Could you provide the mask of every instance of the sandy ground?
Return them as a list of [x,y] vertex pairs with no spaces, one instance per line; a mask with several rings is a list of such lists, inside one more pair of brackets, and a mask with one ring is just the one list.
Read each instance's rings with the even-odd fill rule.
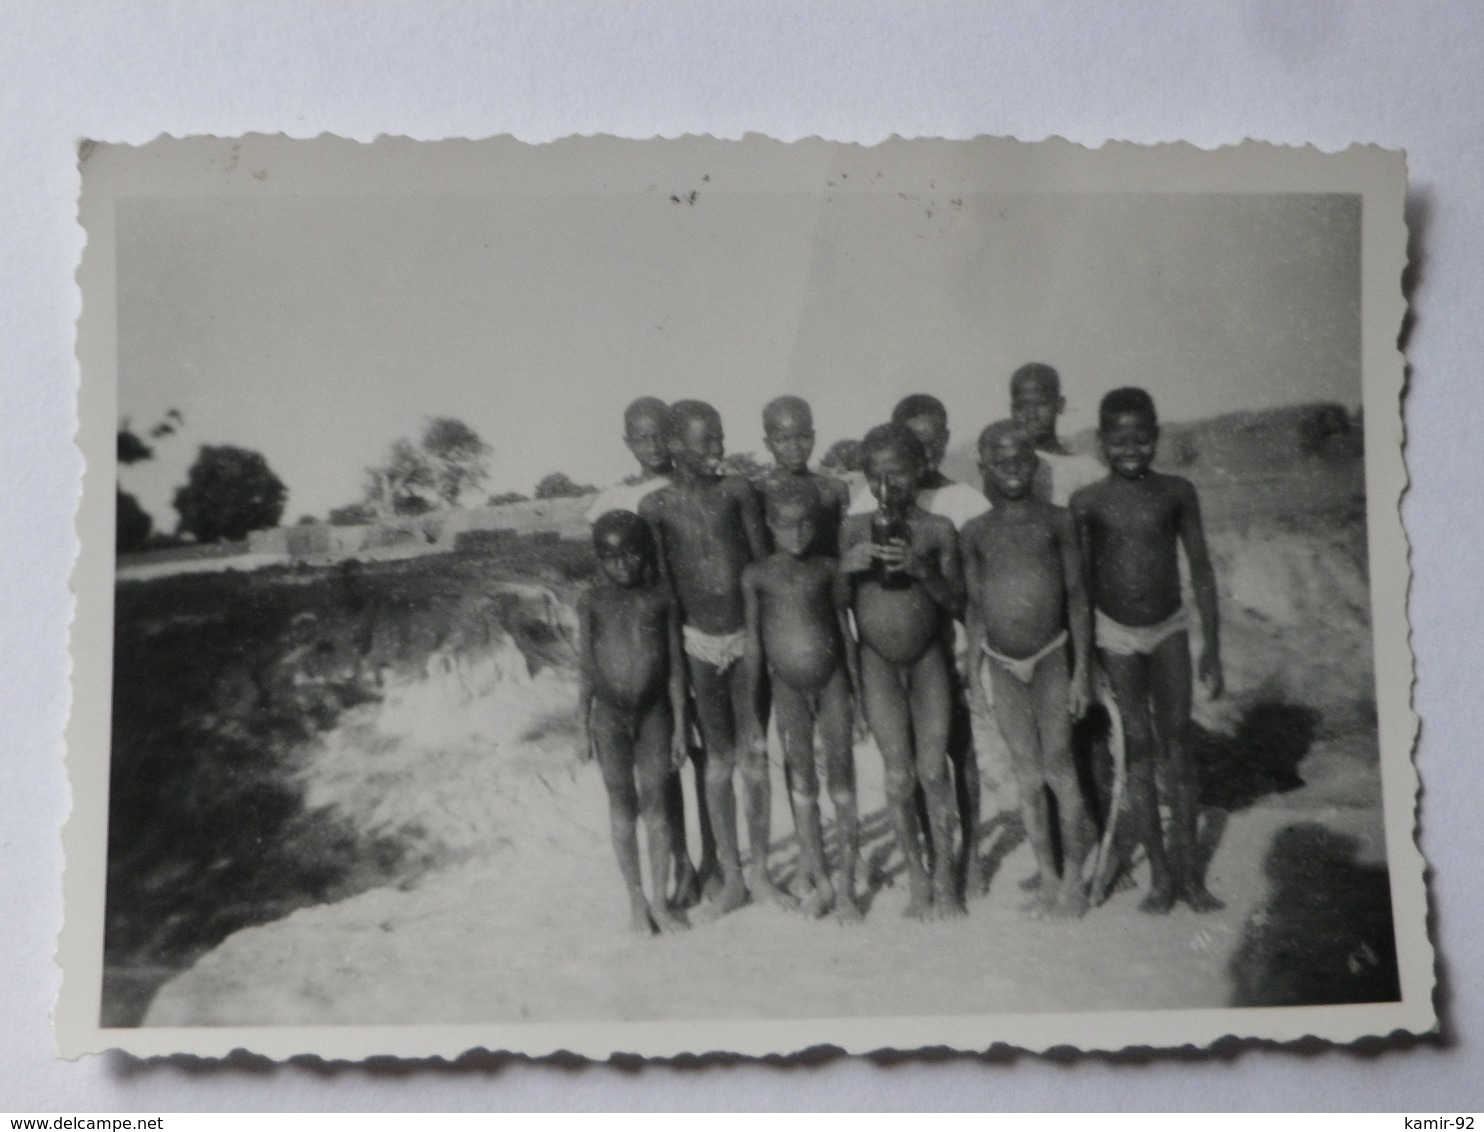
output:
[[[625,933],[626,908],[608,840],[606,805],[596,768],[573,763],[564,730],[530,740],[450,757],[441,771],[424,768],[421,804],[440,808],[450,841],[467,831],[456,861],[403,888],[382,888],[239,932],[159,991],[145,1025],[299,1024],[743,1018],[1222,1006],[1233,1002],[1242,973],[1238,952],[1272,898],[1270,851],[1281,831],[1316,825],[1354,840],[1359,863],[1384,862],[1373,757],[1361,743],[1320,743],[1298,766],[1306,785],[1233,814],[1208,812],[1207,832],[1219,837],[1207,878],[1227,903],[1225,911],[1200,917],[1182,908],[1162,919],[1137,912],[1138,892],[1122,892],[1077,923],[1050,923],[1022,916],[1019,880],[1032,873],[1031,855],[1012,822],[994,821],[981,851],[997,863],[990,891],[961,922],[924,924],[903,920],[904,882],[874,891],[866,923],[855,928],[756,905],[674,937],[636,938]],[[895,872],[884,824],[879,756],[865,744],[857,752],[867,857]],[[797,850],[776,784],[772,868],[781,880],[791,878]],[[560,680],[528,689],[535,703],[560,699]],[[428,780],[445,776],[444,791]]]
[[[280,911],[261,909],[157,991],[144,1025],[397,1023],[859,1016],[1373,1001],[1395,995],[1394,947],[1381,827],[1363,528],[1351,505],[1358,465],[1290,481],[1281,514],[1265,511],[1271,488],[1211,501],[1230,512],[1210,533],[1221,596],[1228,697],[1196,704],[1197,759],[1202,768],[1209,885],[1228,907],[1205,917],[1181,908],[1163,919],[1138,913],[1139,891],[1123,892],[1073,924],[1032,920],[1019,911],[1033,863],[1016,820],[988,803],[981,853],[993,866],[991,890],[960,921],[922,924],[902,919],[906,895],[884,820],[881,760],[869,743],[857,749],[860,803],[872,891],[865,923],[854,928],[755,905],[673,937],[633,938],[609,840],[606,802],[597,770],[573,759],[574,687],[561,599],[543,586],[490,586],[474,562],[390,569],[385,609],[349,633],[365,654],[351,667],[388,678],[290,761],[297,781],[275,785],[305,809],[295,828],[352,830],[358,844],[398,846],[393,884],[304,898]],[[121,988],[119,1024],[131,1024],[164,971],[146,932],[115,958]],[[797,854],[780,771],[775,764],[772,871],[790,882]],[[192,866],[167,858],[134,885],[177,886],[171,871]],[[144,602],[139,647],[144,658],[162,613]],[[210,745],[190,765],[217,775]],[[263,898],[246,876],[237,899]],[[262,685],[282,664],[269,649]],[[236,724],[229,704],[216,730]],[[148,708],[157,689],[137,689]]]

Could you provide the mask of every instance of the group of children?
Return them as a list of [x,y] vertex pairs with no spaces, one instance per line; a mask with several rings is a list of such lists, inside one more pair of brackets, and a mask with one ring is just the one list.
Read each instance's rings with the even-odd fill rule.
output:
[[[638,932],[681,930],[698,900],[719,916],[755,898],[850,922],[862,919],[854,743],[868,728],[883,758],[887,816],[909,883],[907,915],[928,920],[963,916],[965,896],[982,890],[977,853],[980,784],[967,700],[992,713],[1009,750],[1026,832],[1037,862],[1033,913],[1075,918],[1129,869],[1133,841],[1145,849],[1151,872],[1143,910],[1166,913],[1178,900],[1201,912],[1222,906],[1204,887],[1196,852],[1197,792],[1187,739],[1193,679],[1177,552],[1184,547],[1202,634],[1198,672],[1214,696],[1222,690],[1215,584],[1193,485],[1151,469],[1159,430],[1153,399],[1141,388],[1116,389],[1101,401],[1098,433],[1106,465],[1065,452],[1055,431],[1064,403],[1056,370],[1034,362],[1011,377],[1011,418],[985,427],[977,445],[985,492],[948,480],[939,469],[950,438],[943,404],[925,393],[908,397],[860,442],[867,494],[809,466],[815,439],[810,405],[796,396],[776,397],[763,411],[764,440],[776,464],[756,481],[724,473],[722,420],[705,402],[638,399],[624,413],[625,441],[642,468],[638,478],[602,494],[590,512],[600,577],[580,601],[579,758],[598,760],[608,792],[613,840]],[[1110,804],[1088,807],[1072,748],[1072,725],[1093,704],[1096,673],[1122,723],[1122,761]],[[794,893],[784,891],[768,872],[772,787],[766,746],[770,719],[777,732],[800,850]],[[687,846],[679,774],[688,760],[695,768],[701,856],[693,865]],[[834,868],[823,841],[816,748],[834,813]],[[1106,835],[1093,878],[1084,874],[1101,826],[1110,836],[1120,810],[1129,816],[1122,849]],[[738,833],[736,784],[740,777],[749,855],[745,873]],[[644,821],[651,895],[642,886],[636,826]]]

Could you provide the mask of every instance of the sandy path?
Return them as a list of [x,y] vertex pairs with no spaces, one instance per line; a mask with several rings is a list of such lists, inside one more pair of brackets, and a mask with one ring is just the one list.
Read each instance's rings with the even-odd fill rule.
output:
[[[1229,902],[1225,911],[1201,917],[1182,909],[1163,919],[1137,913],[1138,892],[1122,893],[1078,923],[1037,922],[1020,915],[1017,881],[1033,871],[1029,850],[1021,843],[1004,856],[987,897],[972,903],[967,920],[923,925],[902,919],[903,883],[876,892],[865,925],[851,928],[756,905],[674,937],[642,939],[625,934],[626,910],[607,836],[605,800],[595,767],[574,770],[554,745],[502,779],[496,813],[499,835],[487,849],[406,889],[383,888],[237,933],[159,991],[145,1025],[300,1024],[818,1017],[1223,1006],[1232,1001],[1232,960],[1248,921],[1268,896],[1263,860],[1279,831],[1314,821],[1357,840],[1361,861],[1385,860],[1368,760],[1331,745],[1316,747],[1299,769],[1310,785],[1229,817],[1209,871],[1209,884]],[[866,746],[857,753],[869,856],[886,848],[879,757]],[[779,776],[775,776],[774,875],[789,877],[795,854]],[[562,769],[533,775],[540,763]]]

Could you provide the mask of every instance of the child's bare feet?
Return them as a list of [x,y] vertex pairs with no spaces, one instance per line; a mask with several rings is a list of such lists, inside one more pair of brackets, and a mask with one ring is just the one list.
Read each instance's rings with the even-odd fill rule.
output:
[[724,887],[724,879],[723,874],[719,866],[714,860],[710,861],[703,860],[697,871],[697,880],[701,899],[715,902]]
[[1176,900],[1176,893],[1172,885],[1163,885],[1157,887],[1153,887],[1138,906],[1139,910],[1144,913],[1162,915],[1170,912]]
[[702,892],[700,878],[695,868],[686,860],[678,867],[675,892],[672,902],[673,906],[680,909],[688,909],[700,902]]
[[628,930],[633,934],[647,937],[655,933],[656,928],[648,903],[642,900],[631,904],[631,917]]
[[651,908],[651,917],[658,930],[663,933],[673,933],[688,930],[690,926],[688,921],[683,914],[676,913],[666,908]]
[[1048,917],[1054,919],[1074,919],[1081,918],[1087,910],[1088,904],[1086,892],[1079,880],[1074,884],[1064,884],[1046,911]]
[[798,899],[778,888],[764,868],[753,869],[748,878],[748,887],[755,897],[787,910],[797,910],[800,906]]
[[1019,909],[1026,918],[1034,920],[1043,919],[1049,914],[1054,901],[1053,895],[1042,886],[1038,886],[1036,893],[1031,898],[1019,905]]
[[975,853],[968,858],[965,868],[965,893],[971,899],[985,896],[988,892],[990,885],[990,879],[989,870],[985,861]]
[[931,918],[933,913],[932,895],[925,876],[919,877],[909,874],[909,901],[903,912],[904,918],[923,920]]
[[829,911],[834,902],[833,891],[827,886],[822,887],[817,886],[809,890],[799,903],[799,910],[810,918],[819,918]]
[[925,921],[933,917],[933,906],[931,898],[927,893],[911,896],[902,914],[904,918],[920,920]]
[[1194,911],[1198,913],[1207,913],[1220,910],[1225,908],[1225,902],[1214,896],[1199,882],[1188,882],[1184,887],[1180,897]]
[[839,923],[853,925],[863,923],[864,914],[854,894],[846,890],[838,893],[834,907],[834,915]]
[[749,892],[739,877],[733,884],[721,883],[713,895],[708,895],[703,906],[703,914],[706,921],[713,921],[749,903],[750,899]]
[[951,877],[935,878],[933,889],[933,919],[956,919],[967,915],[964,902],[958,893]]

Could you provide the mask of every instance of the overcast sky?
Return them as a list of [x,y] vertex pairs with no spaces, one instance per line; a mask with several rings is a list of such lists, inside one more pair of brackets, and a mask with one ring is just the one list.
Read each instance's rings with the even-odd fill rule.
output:
[[919,195],[702,192],[692,205],[656,191],[538,195],[152,199],[121,201],[117,211],[120,414],[145,429],[170,407],[185,414],[186,430],[160,443],[155,461],[121,470],[122,481],[168,530],[176,525],[169,499],[201,443],[229,443],[260,450],[291,491],[285,521],[357,500],[364,468],[431,414],[461,417],[494,447],[489,491],[526,491],[551,470],[603,485],[634,470],[620,439],[622,406],[638,395],[707,398],[722,411],[729,450],[762,452],[759,408],[775,394],[797,392],[814,403],[820,453],[838,437],[861,435],[908,392],[931,391],[947,402],[957,445],[1007,411],[1006,378],[1028,359],[1059,367],[1070,406],[1064,432],[1092,425],[1100,393],[1120,384],[1146,385],[1169,420],[1318,399],[1360,404],[1359,198],[1344,196],[1248,194],[993,194],[942,200]]

